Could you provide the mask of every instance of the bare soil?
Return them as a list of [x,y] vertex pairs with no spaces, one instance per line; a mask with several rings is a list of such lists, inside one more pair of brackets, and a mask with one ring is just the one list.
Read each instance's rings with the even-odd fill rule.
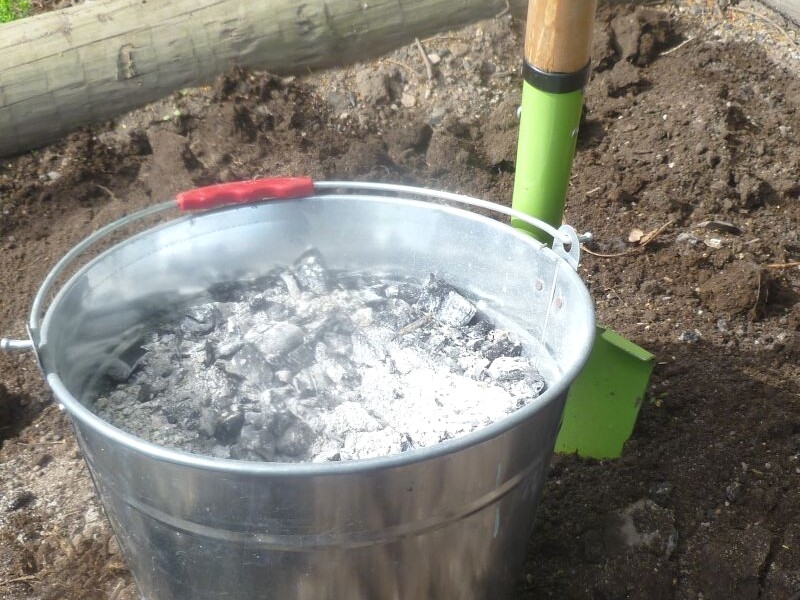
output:
[[[599,321],[655,353],[658,361],[635,431],[619,461],[595,461],[562,455],[554,460],[515,597],[519,599],[800,599],[800,268],[791,265],[800,259],[800,96],[794,30],[732,9],[724,12],[700,5],[691,10],[618,4],[601,6],[595,34],[594,63],[565,220],[596,239],[584,252],[580,271],[594,297]],[[434,63],[431,81],[415,45],[369,64],[294,79],[234,70],[206,88],[187,90],[109,123],[74,133],[54,145],[0,162],[0,333],[21,338],[32,298],[49,268],[75,243],[100,225],[189,187],[221,181],[285,174],[401,182],[457,191],[508,204],[513,183],[521,23],[506,15],[423,42]],[[0,599],[135,599],[128,570],[102,514],[66,418],[54,405],[31,356],[2,354],[0,368]],[[767,31],[742,41],[734,31],[744,26]],[[788,48],[779,63],[772,39]]]

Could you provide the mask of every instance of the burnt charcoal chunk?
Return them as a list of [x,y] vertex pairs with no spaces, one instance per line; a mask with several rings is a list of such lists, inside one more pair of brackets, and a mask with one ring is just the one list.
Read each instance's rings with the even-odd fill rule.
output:
[[495,330],[491,338],[484,343],[481,348],[481,352],[484,357],[491,361],[503,356],[510,357],[516,357],[520,355],[522,348],[521,344],[510,337],[507,332],[502,332]]
[[500,357],[491,363],[488,369],[488,373],[491,378],[499,382],[511,382],[523,380],[532,368],[528,361],[517,357]]
[[327,270],[324,265],[322,258],[316,250],[310,250],[300,257],[296,262],[293,269],[296,280],[302,289],[318,294],[323,294],[329,290],[329,284]]
[[267,318],[273,321],[285,321],[291,318],[296,313],[293,309],[285,304],[280,302],[265,302],[263,310]]
[[407,326],[415,320],[415,315],[411,306],[406,301],[399,299],[390,299],[385,301],[384,305],[377,314],[376,319],[378,323],[385,325],[394,330],[399,330]]
[[435,276],[431,275],[414,306],[417,310],[431,315],[441,323],[453,327],[458,327],[466,325],[475,317],[477,310],[475,306],[450,286],[438,280]]
[[212,300],[216,302],[233,302],[240,301],[244,294],[244,285],[240,282],[235,282],[221,282],[213,285],[209,288],[208,292]]
[[316,358],[314,349],[311,347],[303,344],[293,350],[280,360],[277,363],[284,365],[290,370],[295,373],[314,363]]
[[460,327],[468,324],[474,317],[477,312],[476,307],[468,300],[456,292],[452,290],[450,290],[439,307],[434,313],[434,317],[441,323],[454,327]]
[[222,343],[217,346],[214,351],[216,358],[227,359],[231,358],[235,354],[243,347],[244,343],[241,339],[234,339]]
[[262,429],[257,429],[250,425],[244,425],[241,430],[239,440],[237,445],[242,449],[248,452],[256,455],[258,459],[267,461],[275,459],[275,453],[276,441],[274,436],[270,431]]
[[105,376],[110,380],[116,383],[122,383],[129,380],[133,371],[133,367],[125,362],[117,358],[109,357],[104,366],[105,372]]
[[269,364],[264,357],[253,344],[246,343],[242,345],[241,349],[227,361],[221,361],[218,363],[225,372],[234,378],[246,381],[255,385],[259,385],[268,386],[272,380],[273,372]]
[[244,423],[244,415],[240,412],[235,412],[221,417],[216,424],[214,432],[214,437],[221,443],[228,444],[234,441],[239,435]]
[[333,332],[326,332],[323,336],[323,342],[325,343],[328,354],[333,355],[343,356],[347,357],[351,355],[353,351],[353,347],[351,335]]
[[442,283],[431,274],[425,286],[422,290],[417,300],[414,305],[414,308],[421,312],[432,314],[440,307],[450,289],[447,285]]
[[137,400],[141,403],[150,402],[154,397],[154,393],[153,386],[148,383],[143,383],[140,388],[137,396]]
[[419,301],[422,291],[419,285],[415,285],[410,283],[400,282],[387,285],[384,290],[384,294],[389,298],[398,298],[412,305]]
[[185,335],[196,336],[206,335],[214,329],[220,316],[216,310],[210,306],[199,306],[187,312],[180,326],[181,330]]
[[299,457],[307,453],[314,439],[314,432],[307,424],[298,420],[287,428],[278,440],[276,448],[279,452],[290,457]]
[[304,339],[304,333],[302,329],[295,324],[284,322],[279,322],[263,333],[259,333],[251,331],[244,337],[248,341],[252,341],[258,348],[268,362],[274,363],[302,344]]
[[317,363],[297,373],[292,382],[299,394],[304,397],[313,396],[329,388],[332,382],[325,372],[323,367]]

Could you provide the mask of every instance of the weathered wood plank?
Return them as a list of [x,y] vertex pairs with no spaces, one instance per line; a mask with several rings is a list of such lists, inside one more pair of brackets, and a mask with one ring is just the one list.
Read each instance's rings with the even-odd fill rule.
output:
[[[206,83],[233,65],[267,70],[279,74],[302,72],[355,62],[379,55],[412,40],[497,14],[506,6],[505,0],[276,0],[253,2],[230,0],[109,0],[47,13],[0,26],[0,156],[13,154],[51,142],[79,126],[108,119],[184,87]],[[514,10],[524,10],[525,0],[513,0]]]

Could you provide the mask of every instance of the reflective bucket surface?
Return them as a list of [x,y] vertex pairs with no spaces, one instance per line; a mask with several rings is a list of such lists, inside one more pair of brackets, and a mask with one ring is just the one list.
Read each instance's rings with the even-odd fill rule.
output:
[[[524,555],[535,511],[558,430],[567,389],[589,354],[595,329],[591,301],[579,277],[564,260],[532,238],[487,217],[438,204],[384,196],[335,194],[239,207],[177,219],[138,234],[103,253],[75,274],[61,289],[47,311],[37,341],[39,357],[48,382],[73,419],[78,438],[104,506],[129,563],[142,597],[147,600],[278,599],[494,599],[503,597],[513,585]],[[432,272],[478,299],[480,308],[527,331],[544,349],[540,370],[548,380],[548,390],[529,405],[501,421],[469,435],[426,448],[384,458],[326,464],[275,464],[216,459],[167,450],[130,436],[97,418],[82,404],[86,383],[123,339],[139,336],[148,320],[217,283],[255,278],[278,265],[290,263],[310,246],[319,249],[330,268],[410,276],[422,280]]]

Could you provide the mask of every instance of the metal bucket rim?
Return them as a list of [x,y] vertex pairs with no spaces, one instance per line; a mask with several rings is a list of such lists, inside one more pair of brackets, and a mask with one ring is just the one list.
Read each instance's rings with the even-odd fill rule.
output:
[[[531,418],[548,404],[567,392],[569,385],[575,379],[587,360],[595,338],[595,328],[592,322],[581,357],[562,373],[555,383],[533,401],[499,420],[469,433],[428,446],[386,456],[341,461],[277,463],[213,457],[164,447],[133,435],[112,425],[95,414],[70,393],[54,368],[45,344],[40,346],[38,339],[34,339],[34,346],[41,369],[61,408],[67,411],[71,417],[101,434],[107,438],[153,459],[187,467],[219,472],[290,477],[295,476],[316,476],[360,473],[401,467],[429,460],[464,450],[498,436]],[[476,220],[552,256],[556,260],[564,262],[569,278],[578,278],[579,292],[586,306],[592,306],[591,297],[578,274],[550,248],[529,235],[507,224],[474,212],[453,206],[406,198],[376,195],[326,194],[291,200],[269,200],[271,204],[288,202],[297,203],[314,200],[340,198],[419,206],[425,209],[452,213],[460,217]],[[233,205],[201,213],[181,216],[156,225],[127,238],[105,250],[74,273],[60,288],[47,309],[41,324],[42,338],[46,340],[46,334],[53,311],[74,280],[109,253],[140,238],[187,220],[206,218],[223,211],[252,210],[254,205]],[[130,217],[124,217],[115,223],[125,221]]]

